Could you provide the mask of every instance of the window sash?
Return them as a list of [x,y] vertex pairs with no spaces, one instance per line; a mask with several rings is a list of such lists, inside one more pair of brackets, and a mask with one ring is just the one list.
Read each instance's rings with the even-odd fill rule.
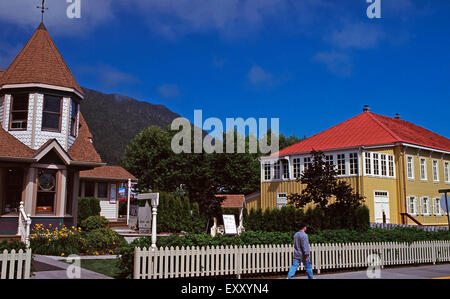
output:
[[379,155],[378,153],[374,153],[373,156],[373,174],[377,176],[380,175],[379,162]]
[[444,162],[444,176],[445,182],[449,182],[450,180],[450,171],[449,162]]
[[72,137],[76,137],[77,131],[77,127],[78,109],[78,105],[74,102],[72,102],[71,109],[71,122],[70,133]]
[[366,152],[365,155],[365,173],[366,175],[370,175],[372,174],[371,159],[371,153]]
[[427,180],[427,175],[426,171],[427,173],[426,166],[426,159],[421,158],[420,163],[421,179],[422,180]]
[[407,175],[408,179],[414,179],[414,170],[413,161],[413,157],[407,157]]
[[350,163],[350,173],[351,175],[355,175],[358,174],[358,154],[356,153],[350,153],[349,157]]
[[438,162],[437,160],[433,160],[432,164],[433,172],[433,181],[438,182],[439,182],[439,175]]
[[[62,102],[62,98],[46,95],[48,96],[44,96],[44,106],[42,114],[42,130],[45,131],[51,131],[60,132],[61,130],[61,116]],[[57,99],[59,100],[58,105],[59,103],[59,111],[54,110],[52,106],[47,104],[46,100],[47,101],[51,101],[55,100]],[[55,120],[50,118],[54,116],[57,116],[58,120],[57,121],[57,126],[52,126],[48,125],[49,121],[51,121]]]
[[346,174],[345,159],[345,154],[338,154],[337,157],[337,174],[340,175],[344,175]]
[[[27,94],[19,94],[17,95],[11,95],[10,112],[9,130],[23,131],[27,130],[28,121],[29,95]],[[17,107],[17,103],[20,101],[23,101],[23,107]]]
[[300,178],[301,174],[301,160],[300,158],[297,158],[293,159],[293,175],[295,179]]

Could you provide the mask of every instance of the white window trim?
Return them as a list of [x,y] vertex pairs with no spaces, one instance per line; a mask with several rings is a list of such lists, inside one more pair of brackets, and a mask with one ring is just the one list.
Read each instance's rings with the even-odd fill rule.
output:
[[[277,209],[279,209],[284,206],[287,206],[287,201],[288,193],[286,192],[278,192],[277,195],[276,201],[276,205]],[[286,195],[284,196],[279,196],[281,195]],[[279,201],[282,200],[282,202]]]
[[[395,155],[376,152],[364,152],[364,156],[363,154],[364,160],[364,176],[369,177],[384,178],[395,179],[396,177],[396,162]],[[365,153],[370,153],[371,174],[366,174]],[[386,156],[386,175],[382,175],[381,158],[382,155]],[[389,157],[393,157],[393,176],[390,176],[389,167]],[[374,154],[378,154],[378,160],[376,164],[375,163]],[[378,169],[378,174],[375,174],[375,165],[377,165]]]
[[[425,216],[429,216],[431,215],[430,210],[430,198],[428,196],[424,196],[420,198],[420,203],[421,201],[420,208],[421,215]],[[427,213],[425,213],[423,207],[424,209],[424,199],[427,199],[428,201],[427,209]]]
[[[415,180],[415,169],[414,160],[414,156],[408,155],[406,157],[406,167],[407,175],[407,179],[413,181]],[[408,159],[411,158],[411,174],[412,176],[410,178],[408,171],[408,163],[409,165]]]
[[[440,179],[439,174],[440,176],[439,169],[439,161],[434,159],[432,161],[432,168],[433,182],[438,183],[440,182]],[[438,179],[435,179],[435,169],[436,171],[436,178]],[[435,167],[436,165],[436,169]]]
[[[427,170],[427,162],[426,158],[420,158],[420,165],[419,163],[420,171],[420,179],[422,182],[426,182],[428,181]],[[425,161],[424,166],[424,171],[422,171],[422,161]],[[422,174],[424,174],[424,179],[422,175]]]
[[[435,216],[442,216],[443,212],[440,205],[440,198],[433,198],[433,212]],[[436,206],[438,209],[437,213],[436,211]]]
[[[407,201],[408,209],[407,208],[408,213],[412,216],[417,216],[419,211],[419,209],[418,200],[416,196],[412,195],[408,195],[407,197]],[[409,211],[410,207],[410,202],[408,202],[412,199],[413,201],[413,211]]]
[[[450,184],[450,162],[448,161],[443,161],[444,177],[445,184]],[[448,177],[445,177],[446,176]]]

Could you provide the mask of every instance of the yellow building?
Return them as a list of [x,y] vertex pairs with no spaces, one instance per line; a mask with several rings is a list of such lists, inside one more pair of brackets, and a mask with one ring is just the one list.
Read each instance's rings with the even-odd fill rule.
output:
[[270,208],[279,208],[287,204],[287,195],[293,193],[300,193],[303,187],[297,180],[305,168],[312,161],[311,150],[323,151],[328,162],[332,162],[336,167],[339,179],[349,182],[357,193],[365,197],[365,203],[370,211],[370,221],[380,223],[436,225],[447,225],[447,214],[440,208],[439,201],[441,195],[437,190],[450,188],[450,139],[403,120],[398,115],[394,118],[375,114],[366,106],[362,113],[333,127],[269,156],[261,157],[261,192],[247,201],[247,209],[260,207],[264,210]]

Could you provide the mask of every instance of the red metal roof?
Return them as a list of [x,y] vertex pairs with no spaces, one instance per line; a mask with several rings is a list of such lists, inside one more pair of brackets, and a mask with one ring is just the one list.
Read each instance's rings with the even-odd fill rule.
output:
[[403,120],[380,115],[366,111],[352,118],[289,147],[285,148],[271,156],[277,155],[282,156],[298,153],[310,152],[313,150],[327,150],[362,146],[385,145],[401,142],[450,152],[450,139],[439,135],[426,129]]

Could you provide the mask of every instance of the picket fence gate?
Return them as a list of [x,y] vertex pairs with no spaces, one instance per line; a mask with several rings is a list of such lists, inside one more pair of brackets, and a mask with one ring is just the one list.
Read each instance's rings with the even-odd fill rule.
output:
[[[134,263],[134,279],[182,278],[190,277],[215,276],[226,276],[231,275],[240,278],[242,274],[273,273],[288,272],[293,260],[293,245],[253,245],[251,246],[190,247],[169,247],[155,249],[149,248],[135,248]],[[450,261],[450,241],[423,241],[425,242],[401,243],[392,242],[374,243],[317,244],[311,244],[311,260],[313,269],[319,274],[322,269],[366,268],[372,266],[380,266],[437,263]],[[302,264],[299,270],[303,270]],[[374,254],[377,258],[373,259]]]
[[0,255],[0,279],[29,279],[31,274],[31,262],[32,258],[31,253],[31,249],[27,249],[26,251],[20,250],[16,252],[14,249],[9,252],[5,249]]

